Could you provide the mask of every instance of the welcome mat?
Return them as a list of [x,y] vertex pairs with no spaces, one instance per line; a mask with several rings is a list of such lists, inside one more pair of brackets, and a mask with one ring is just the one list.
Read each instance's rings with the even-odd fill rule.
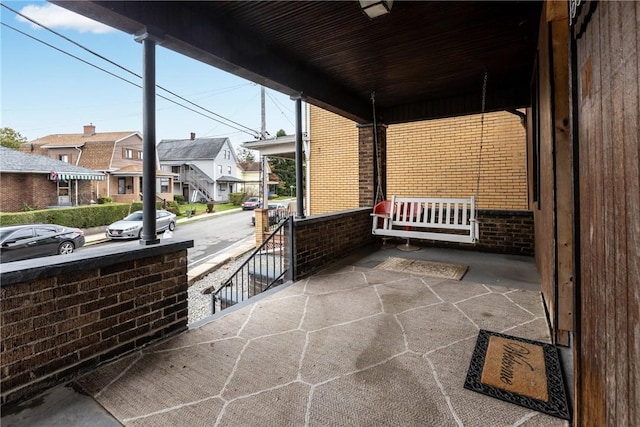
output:
[[390,257],[376,266],[375,269],[380,269],[424,275],[435,277],[459,280],[463,277],[469,266],[454,264],[419,260]]
[[553,345],[488,331],[480,330],[465,382],[464,388],[566,420],[571,419],[557,350]]

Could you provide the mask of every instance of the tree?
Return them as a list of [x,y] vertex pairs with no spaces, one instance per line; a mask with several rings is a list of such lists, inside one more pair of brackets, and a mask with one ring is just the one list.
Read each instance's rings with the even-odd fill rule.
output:
[[238,152],[237,156],[240,163],[251,163],[255,161],[255,155],[253,151],[245,148],[241,148]]
[[276,136],[277,137],[279,137],[286,136],[286,132],[282,129],[281,129],[277,131]]
[[1,146],[17,150],[19,149],[22,143],[27,142],[27,138],[23,136],[18,132],[8,127],[0,128],[0,144]]
[[295,161],[289,159],[277,158],[269,158],[269,162],[272,172],[276,174],[281,179],[280,187],[285,189],[285,194],[287,194],[291,186],[295,186],[296,182],[296,168]]

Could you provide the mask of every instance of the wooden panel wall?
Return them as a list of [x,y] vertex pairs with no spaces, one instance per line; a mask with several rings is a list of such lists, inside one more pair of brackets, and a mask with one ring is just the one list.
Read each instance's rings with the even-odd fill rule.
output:
[[533,181],[532,190],[529,194],[534,204],[536,260],[541,277],[542,290],[551,323],[554,342],[561,345],[569,345],[573,322],[573,211],[573,163],[569,114],[569,24],[567,2],[550,2],[545,4],[541,19],[538,44],[538,56],[534,80],[532,113],[528,124],[529,138],[533,140],[529,145],[529,172]]
[[578,91],[576,99],[578,109],[580,250],[579,291],[579,332],[575,348],[576,378],[576,425],[611,426],[640,426],[640,232],[640,173],[639,169],[640,99],[639,93],[640,63],[637,52],[640,47],[640,1],[585,3],[575,22]]

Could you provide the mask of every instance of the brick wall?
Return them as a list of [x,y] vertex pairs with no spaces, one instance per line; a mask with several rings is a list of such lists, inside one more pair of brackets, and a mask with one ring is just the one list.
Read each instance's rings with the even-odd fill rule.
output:
[[[49,180],[48,174],[14,173],[2,173],[1,178],[2,185],[0,187],[0,211],[5,212],[18,212],[23,211],[25,204],[32,208],[45,209],[49,206],[54,206],[58,205],[57,191],[56,183]],[[88,204],[93,197],[92,190],[92,181],[78,180],[78,204]],[[71,187],[71,201],[75,205],[76,201],[75,180]]]
[[187,328],[187,248],[193,245],[192,240],[153,246],[135,246],[135,250],[101,248],[92,258],[77,252],[61,260],[55,257],[7,264],[1,273],[0,316],[2,322],[0,355],[1,359],[0,377],[2,394],[2,404],[24,399],[54,385],[68,381],[100,364],[136,350],[149,343]]
[[48,179],[47,174],[2,173],[1,178],[2,185],[0,185],[0,210],[4,212],[19,212],[23,210],[25,204],[29,206],[42,209],[57,204],[56,184]]
[[310,214],[312,215],[355,208],[359,206],[359,170],[358,131],[355,122],[311,105],[310,110],[310,192],[311,196],[310,205]]
[[[480,183],[477,200],[479,209],[512,210],[528,210],[527,192],[525,130],[518,116],[505,112],[485,113],[482,159],[479,163],[481,115],[476,115],[392,125],[386,129],[386,195],[448,197],[468,197],[476,194],[478,169],[480,163]],[[358,161],[358,129],[354,122],[311,105],[310,110],[311,155],[310,160],[310,170],[311,214],[331,212],[358,207],[359,174],[357,169]]]
[[387,134],[387,193],[408,197],[414,196],[447,197],[468,197],[476,194],[478,173],[480,165],[480,183],[477,201],[479,209],[527,210],[526,146],[525,131],[518,116],[505,112],[484,114],[484,132],[481,163],[479,159],[482,115],[475,115],[394,125],[389,126]]
[[[479,226],[478,238],[475,244],[426,240],[411,239],[412,243],[416,243],[434,247],[464,249],[495,253],[522,255],[534,255],[534,224],[533,213],[529,211],[502,211],[480,210],[477,215]],[[395,239],[396,243],[400,241]]]
[[374,241],[374,237],[371,232],[371,208],[360,208],[333,214],[320,215],[303,219],[296,219],[294,223],[295,267],[294,280],[299,280],[342,258],[355,249]]

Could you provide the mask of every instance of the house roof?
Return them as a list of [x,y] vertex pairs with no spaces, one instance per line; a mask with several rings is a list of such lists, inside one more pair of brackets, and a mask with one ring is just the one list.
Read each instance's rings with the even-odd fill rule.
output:
[[394,1],[390,13],[374,19],[367,18],[358,1],[226,1],[198,2],[156,1],[132,2],[50,0],[57,4],[132,35],[147,31],[160,40],[162,46],[291,96],[303,96],[309,103],[324,108],[360,123],[372,123],[374,111],[379,123],[392,124],[482,112],[483,84],[485,70],[487,75],[485,112],[530,106],[530,88],[537,48],[537,37],[543,1]]
[[[112,175],[117,176],[143,176],[143,165],[142,164],[138,165],[131,165],[125,166],[111,173]],[[160,170],[156,170],[156,177],[175,177],[179,175],[174,173]]]
[[59,179],[78,179],[101,180],[106,176],[103,173],[57,160],[37,154],[26,153],[4,147],[0,147],[0,173],[23,173],[50,174],[55,171]]
[[245,172],[260,172],[261,168],[261,166],[260,162],[241,162],[237,165]]
[[74,134],[53,134],[31,141],[25,144],[32,144],[47,147],[68,147],[66,146],[80,147],[89,142],[115,142],[135,134],[139,134],[138,132],[132,131],[124,131],[120,132],[108,132],[96,133],[86,136],[82,133]]
[[196,138],[194,139],[182,139],[162,140],[157,143],[157,151],[159,160],[163,161],[172,160],[214,159],[218,154],[222,148],[230,140],[227,138]]
[[82,154],[79,160],[79,165],[85,167],[97,170],[109,170],[111,167],[111,163],[113,155],[114,145],[114,141],[105,142],[103,141],[88,141],[82,149]]
[[236,182],[238,183],[245,182],[245,181],[239,178],[231,176],[221,176],[216,179],[217,182]]

